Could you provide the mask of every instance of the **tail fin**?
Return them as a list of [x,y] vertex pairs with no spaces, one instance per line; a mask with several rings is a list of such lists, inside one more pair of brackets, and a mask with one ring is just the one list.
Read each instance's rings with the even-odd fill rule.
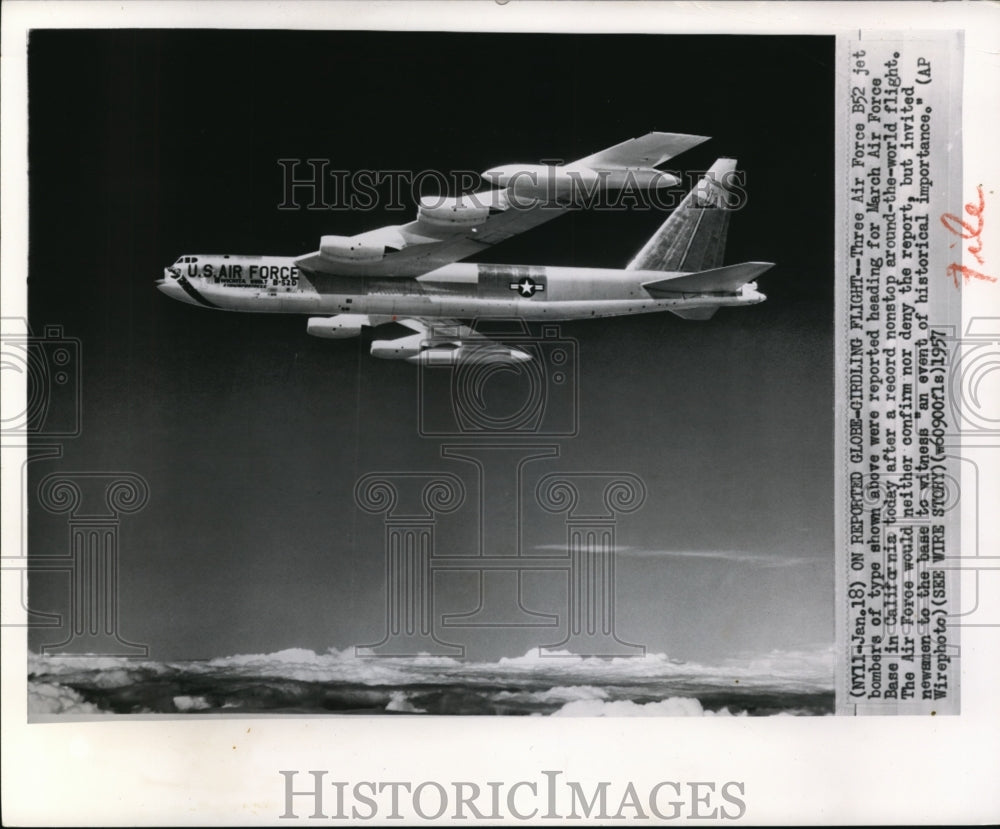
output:
[[730,180],[736,167],[736,159],[721,158],[717,160],[628,265],[626,270],[652,270],[680,272],[698,272],[717,268],[722,264],[731,210]]

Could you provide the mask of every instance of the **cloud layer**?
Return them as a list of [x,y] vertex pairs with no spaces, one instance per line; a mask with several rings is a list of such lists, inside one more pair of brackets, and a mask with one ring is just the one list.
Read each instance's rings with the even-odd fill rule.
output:
[[466,662],[444,657],[386,658],[359,656],[351,649],[316,652],[305,649],[289,649],[269,654],[244,654],[191,662],[158,662],[114,658],[29,655],[29,710],[39,716],[104,712],[135,713],[261,712],[265,711],[510,714],[550,714],[592,716],[690,716],[711,713],[774,713],[791,709],[821,714],[831,696],[833,665],[832,647],[805,651],[774,651],[712,665],[671,660],[663,653],[637,658],[586,658],[563,651],[532,650],[522,656],[490,662]]

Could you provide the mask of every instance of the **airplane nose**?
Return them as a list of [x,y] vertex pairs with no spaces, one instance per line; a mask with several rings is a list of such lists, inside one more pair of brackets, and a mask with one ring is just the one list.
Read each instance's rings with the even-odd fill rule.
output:
[[155,286],[157,290],[172,299],[184,301],[186,298],[175,281],[164,278],[155,280]]
[[163,276],[155,281],[157,289],[169,296],[176,298],[176,292],[173,287],[180,275],[179,269],[172,267],[167,267],[163,269]]

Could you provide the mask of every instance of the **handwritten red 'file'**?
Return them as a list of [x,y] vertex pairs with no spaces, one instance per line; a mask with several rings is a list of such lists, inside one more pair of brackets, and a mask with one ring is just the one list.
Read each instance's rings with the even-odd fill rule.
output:
[[[967,203],[964,207],[965,212],[974,220],[975,224],[951,213],[947,213],[941,216],[941,223],[956,236],[966,240],[974,240],[974,244],[968,244],[966,250],[976,261],[981,266],[985,264],[982,254],[983,246],[981,235],[983,230],[985,201],[981,184],[977,188],[978,202]],[[960,287],[960,276],[967,282],[972,278],[993,282],[997,282],[997,278],[970,267],[957,263],[953,263],[947,267],[947,274],[952,277],[956,288]],[[949,247],[954,248],[957,242],[955,242]]]

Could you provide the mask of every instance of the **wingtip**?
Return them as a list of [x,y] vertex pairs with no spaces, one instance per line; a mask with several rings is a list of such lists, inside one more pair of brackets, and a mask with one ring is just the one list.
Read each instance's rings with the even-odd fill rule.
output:
[[688,133],[676,133],[654,130],[641,137],[654,136],[661,139],[687,139],[692,142],[692,146],[710,140],[712,136],[706,136]]

